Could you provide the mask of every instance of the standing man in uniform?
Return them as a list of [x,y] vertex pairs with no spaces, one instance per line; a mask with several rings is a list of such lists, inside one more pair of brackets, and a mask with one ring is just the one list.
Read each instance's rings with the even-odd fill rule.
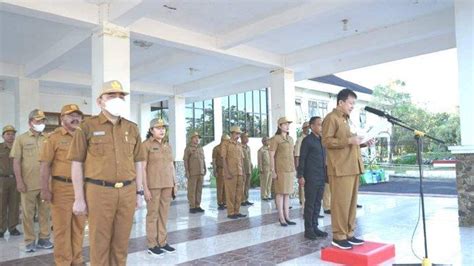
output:
[[268,137],[263,137],[262,142],[263,146],[258,150],[258,166],[260,177],[261,199],[266,201],[271,199],[271,191],[272,181],[271,174],[270,157]]
[[224,177],[224,172],[222,154],[221,156],[222,147],[223,143],[229,140],[231,138],[226,134],[225,134],[221,137],[221,141],[219,145],[218,145],[213,148],[212,157],[213,163],[214,175],[216,179],[217,194],[217,198],[218,210],[224,210],[225,208],[225,200]]
[[253,168],[251,158],[251,151],[249,146],[248,145],[249,140],[248,133],[242,133],[241,138],[242,147],[244,154],[244,174],[242,198],[241,206],[251,206],[254,204],[253,203],[249,201],[249,192],[252,174],[252,170]]
[[9,124],[2,129],[2,137],[4,142],[0,144],[0,238],[3,238],[7,228],[11,236],[17,236],[21,234],[16,227],[19,223],[19,207],[20,195],[16,188],[16,182],[13,167],[13,160],[9,157],[15,138],[16,131],[14,127]]
[[205,161],[203,148],[199,144],[200,140],[200,136],[198,132],[194,132],[191,136],[190,141],[184,152],[184,158],[183,158],[185,167],[186,175],[188,179],[188,198],[190,209],[190,213],[205,212],[200,206],[202,193],[203,178],[207,171]]
[[238,141],[242,132],[238,126],[232,126],[230,130],[231,132],[230,140],[224,143],[222,147],[222,155],[224,168],[227,211],[227,217],[231,219],[246,217],[246,215],[240,213],[240,209],[242,198],[244,168],[243,170],[244,161],[243,163],[244,154],[242,146]]
[[310,120],[311,134],[304,138],[301,145],[301,151],[299,159],[298,176],[298,182],[300,186],[304,186],[306,191],[305,196],[304,219],[305,225],[305,237],[313,240],[319,237],[327,237],[327,233],[318,229],[318,219],[321,207],[321,202],[324,191],[324,185],[327,179],[326,162],[326,153],[321,142],[321,129],[322,121],[321,117],[314,116]]
[[[24,238],[26,246],[26,252],[33,252],[38,248],[50,249],[54,246],[50,241],[50,210],[49,203],[42,201],[40,198],[41,187],[40,182],[40,169],[39,154],[42,144],[45,139],[43,132],[45,128],[45,122],[46,118],[43,112],[35,108],[29,115],[29,123],[30,129],[15,139],[15,140],[10,156],[14,158],[14,170],[17,183],[17,189],[21,194],[21,202],[23,218]],[[35,209],[38,209],[38,214],[40,229],[38,241],[36,245],[36,236],[34,228]]]
[[84,120],[75,131],[69,151],[67,159],[72,161],[72,177],[75,199],[73,206],[74,215],[88,215],[90,252],[91,265],[126,265],[128,246],[135,208],[139,203],[144,193],[142,184],[142,162],[146,159],[137,125],[122,117],[122,113],[126,108],[125,96],[127,95],[119,81],[113,80],[103,84],[97,103],[101,110],[100,114]]
[[[360,149],[362,142],[362,138],[351,132],[350,127],[351,122],[349,116],[354,108],[357,97],[355,93],[349,89],[342,89],[337,96],[337,107],[330,113],[326,117],[323,122],[322,129],[322,141],[327,150],[327,168],[332,196],[331,199],[331,221],[333,233],[333,238],[332,245],[342,249],[350,249],[355,245],[363,245],[364,241],[354,237],[358,186],[359,188],[359,175],[365,170],[361,156]],[[373,139],[366,144],[373,145]]]
[[[295,167],[298,169],[301,146],[303,140],[308,134],[309,127],[309,123],[308,122],[304,122],[302,126],[302,129],[301,136],[297,138],[295,145],[294,152]],[[305,194],[304,186],[298,186],[298,190],[299,200],[300,205],[304,206]]]
[[[83,263],[82,251],[83,235],[86,217],[84,216],[77,216],[73,214],[74,192],[71,177],[71,161],[67,160],[68,151],[76,129],[82,121],[83,113],[76,104],[69,104],[62,107],[61,114],[61,126],[49,135],[43,143],[40,155],[40,173],[42,185],[41,196],[42,200],[51,203],[51,212],[54,231],[53,231],[55,243],[54,252],[55,265],[78,265]],[[50,189],[50,176],[52,177],[51,184],[52,191]]]

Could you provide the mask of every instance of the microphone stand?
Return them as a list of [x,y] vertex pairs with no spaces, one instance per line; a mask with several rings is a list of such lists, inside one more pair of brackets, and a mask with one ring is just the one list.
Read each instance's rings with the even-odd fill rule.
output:
[[441,140],[434,137],[430,136],[423,132],[415,129],[405,124],[400,120],[394,117],[386,116],[387,121],[394,125],[396,125],[414,133],[414,137],[416,141],[417,145],[417,162],[419,170],[420,190],[420,194],[422,213],[423,234],[424,240],[424,257],[421,265],[426,266],[430,266],[432,265],[428,257],[427,234],[426,226],[425,209],[424,201],[423,184],[423,171],[422,167],[423,161],[422,157],[423,147],[423,138],[425,137],[433,140],[439,143],[444,144],[445,142]]

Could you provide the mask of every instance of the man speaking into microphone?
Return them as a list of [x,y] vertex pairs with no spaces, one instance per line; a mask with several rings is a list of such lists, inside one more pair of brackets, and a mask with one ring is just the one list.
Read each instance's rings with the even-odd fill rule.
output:
[[350,126],[351,122],[349,116],[354,108],[357,96],[351,89],[342,89],[337,96],[337,107],[330,113],[326,117],[323,122],[322,129],[322,142],[327,150],[327,169],[332,196],[331,197],[331,221],[333,233],[333,238],[332,245],[342,249],[350,249],[355,245],[363,245],[364,241],[355,237],[355,223],[357,204],[357,196],[359,184],[359,175],[363,173],[364,167],[360,151],[360,146],[371,145],[375,142],[371,140],[366,143],[362,143],[363,137],[351,133]]

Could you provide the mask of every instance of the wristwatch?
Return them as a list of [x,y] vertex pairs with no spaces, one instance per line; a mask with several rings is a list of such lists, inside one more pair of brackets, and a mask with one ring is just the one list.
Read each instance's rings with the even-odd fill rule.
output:
[[138,195],[144,196],[144,190],[140,190],[135,193]]

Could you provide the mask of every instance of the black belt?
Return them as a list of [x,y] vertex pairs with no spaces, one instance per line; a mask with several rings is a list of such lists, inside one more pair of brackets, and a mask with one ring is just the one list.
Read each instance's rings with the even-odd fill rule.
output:
[[51,177],[55,180],[61,181],[67,183],[72,183],[72,179],[70,178],[68,178],[60,176],[53,176]]
[[91,183],[97,185],[103,186],[106,187],[121,188],[125,186],[129,185],[133,183],[133,180],[129,180],[120,182],[110,182],[102,180],[93,179],[86,177],[85,180],[85,182]]

